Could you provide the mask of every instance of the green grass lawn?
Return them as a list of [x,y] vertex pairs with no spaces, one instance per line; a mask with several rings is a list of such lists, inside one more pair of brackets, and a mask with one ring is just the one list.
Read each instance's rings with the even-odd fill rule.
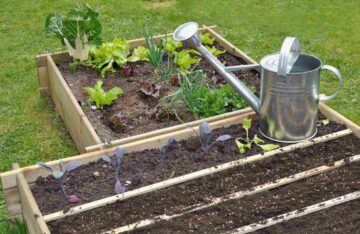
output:
[[[265,55],[278,51],[284,38],[289,35],[299,37],[303,52],[315,54],[325,63],[339,68],[345,80],[343,89],[339,96],[327,104],[360,125],[360,13],[360,3],[356,1],[331,1],[327,0],[289,1],[262,1],[258,0],[228,1],[190,0],[157,2],[153,1],[127,0],[94,0],[86,2],[99,10],[104,29],[103,39],[109,42],[115,36],[131,39],[142,37],[143,26],[144,22],[157,33],[171,32],[179,25],[188,21],[195,21],[201,24],[211,25],[215,24],[219,27],[218,31],[239,48],[258,61]],[[2,1],[0,11],[0,120],[0,172],[11,169],[11,164],[17,162],[22,166],[73,155],[78,153],[61,120],[47,101],[39,96],[35,60],[35,55],[48,51],[60,51],[64,49],[58,40],[48,37],[44,31],[44,19],[50,11],[65,13],[74,5],[74,1],[67,0],[57,1],[44,0],[38,1]],[[325,71],[321,84],[321,92],[328,93],[334,91],[337,84],[335,77]],[[6,217],[2,196],[0,196],[0,217]],[[0,233],[7,233],[6,225],[0,224]]]

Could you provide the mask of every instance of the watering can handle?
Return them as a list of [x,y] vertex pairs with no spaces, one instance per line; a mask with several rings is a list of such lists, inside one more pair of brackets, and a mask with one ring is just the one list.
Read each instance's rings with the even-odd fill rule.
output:
[[343,78],[339,70],[332,66],[327,65],[323,65],[321,68],[321,70],[328,70],[334,73],[337,77],[339,81],[339,85],[336,91],[332,95],[328,96],[324,95],[320,95],[318,99],[320,101],[327,101],[337,96],[338,92],[341,90],[343,81]]
[[286,37],[282,45],[279,57],[277,74],[280,76],[287,76],[285,75],[289,72],[288,70],[288,66],[292,67],[293,63],[294,64],[298,57],[300,53],[300,45],[299,40],[295,37]]

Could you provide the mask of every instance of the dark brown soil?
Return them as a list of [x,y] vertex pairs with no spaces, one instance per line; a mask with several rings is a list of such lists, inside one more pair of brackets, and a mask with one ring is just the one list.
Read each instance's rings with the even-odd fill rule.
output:
[[[165,213],[169,215],[185,211],[197,204],[206,204],[211,199],[229,194],[237,191],[249,189],[257,185],[272,181],[311,168],[326,164],[331,165],[334,161],[360,153],[360,140],[352,135],[314,146],[296,150],[290,153],[283,154],[258,162],[239,167],[155,192],[116,203],[77,215],[68,217],[49,224],[54,233],[85,233],[91,231],[95,233],[135,222],[146,218],[150,218]],[[191,232],[200,233],[211,233],[215,230],[228,230],[255,222],[316,203],[360,189],[360,164],[356,163],[346,167],[273,190],[270,192],[248,197],[235,201],[229,202],[213,208],[166,223],[162,223],[138,233],[150,232],[155,233]]]
[[[160,78],[158,74],[154,73],[153,69],[149,63],[145,62],[138,62],[129,64],[134,72],[132,76],[125,78],[123,69],[121,68],[114,73],[109,72],[106,79],[102,79],[99,72],[93,68],[84,66],[78,66],[75,72],[69,69],[69,61],[55,61],[63,76],[85,113],[93,127],[103,142],[122,138],[180,124],[175,115],[166,116],[159,120],[154,117],[150,117],[150,114],[158,102],[160,98],[176,91],[178,86],[173,84],[169,81],[163,81],[159,83],[162,86],[160,90],[160,96],[155,98],[144,95],[139,88],[139,83],[142,81],[156,82]],[[119,87],[124,90],[124,94],[119,97],[113,104],[102,109],[92,110],[88,102],[88,96],[84,91],[84,87],[93,87],[98,80],[103,80],[103,87],[106,91],[113,87]],[[260,84],[260,80],[258,72],[254,71],[239,71],[235,73],[238,78],[246,83],[250,86],[255,88],[257,95]],[[203,58],[197,67],[203,70],[211,83],[211,79],[216,79],[222,82],[222,78],[218,75],[210,64]],[[231,65],[244,64],[244,61],[228,53],[219,56],[219,60],[226,65]],[[187,122],[195,120],[193,114],[187,111],[184,105],[178,104],[177,111],[182,121]],[[121,112],[123,124],[119,127],[114,126],[109,120],[113,115]]]
[[[185,141],[181,141],[174,144],[169,147],[163,165],[159,161],[159,150],[147,150],[126,155],[122,161],[120,177],[125,185],[127,181],[127,191],[141,187],[202,169],[217,165],[262,152],[260,148],[255,146],[244,154],[240,154],[233,140],[234,139],[224,142],[218,142],[206,153],[203,152],[200,141],[197,137]],[[66,189],[69,194],[75,194],[81,199],[81,203],[86,203],[106,197],[114,195],[114,185],[115,181],[113,168],[103,160],[87,164],[76,170],[71,172],[66,183]],[[70,206],[63,196],[56,181],[51,175],[46,178],[39,177],[32,191],[41,211],[46,214],[64,209]],[[300,156],[296,162],[300,165],[292,166],[293,162],[281,161],[273,161],[259,164],[264,171],[260,171],[260,174],[254,174],[255,179],[249,182],[258,183],[262,174],[264,179],[261,181],[266,181],[271,178],[266,174],[271,172],[269,168],[275,167],[271,170],[275,177],[282,169],[285,173],[294,171],[286,169],[291,166],[296,170],[299,168],[312,166],[316,162],[324,163],[329,163],[333,160],[332,156],[318,154],[317,150],[313,151],[309,148],[311,153],[305,157]],[[241,137],[245,138],[245,132],[242,130],[240,124],[229,128],[215,130],[213,133],[213,139],[222,134],[229,134],[234,138]],[[323,135],[343,129],[344,127],[334,122],[331,122],[325,126],[321,124],[318,128],[318,136]],[[355,143],[357,139],[353,138],[350,145],[344,146],[350,154],[354,151],[359,150]],[[260,137],[258,129],[258,122],[254,121],[250,130],[250,137],[256,134]],[[243,175],[247,175],[253,173],[249,166],[244,168]],[[325,153],[330,148],[337,148],[332,146],[318,146],[323,148]],[[284,164],[284,168],[277,166],[280,163]],[[94,175],[95,172],[99,173],[99,177]],[[309,161],[304,160],[309,157]],[[323,161],[320,157],[324,157]]]
[[315,233],[350,234],[360,234],[360,200],[355,200],[331,208],[298,218],[264,229],[258,231],[253,233],[261,234],[282,233],[302,234],[307,233]]
[[[136,233],[187,233],[191,232],[196,233],[220,233],[257,222],[298,209],[299,209],[350,193],[360,189],[360,163],[354,163],[354,164],[300,181],[259,194],[223,203],[217,206],[166,222],[161,222],[151,227],[135,232]],[[346,217],[340,217],[336,211],[333,216],[327,217],[328,221],[324,223],[322,219],[312,220],[316,223],[321,223],[326,227],[320,229],[316,226],[307,229],[315,232],[301,232],[302,226],[296,227],[301,233],[332,233],[333,228],[325,224],[331,225],[332,220],[338,220],[338,222],[349,222],[350,227],[358,224],[358,220],[342,220]],[[271,232],[274,233],[293,233],[291,225],[285,232]],[[359,211],[356,216],[359,217]],[[326,229],[332,231],[326,232]]]

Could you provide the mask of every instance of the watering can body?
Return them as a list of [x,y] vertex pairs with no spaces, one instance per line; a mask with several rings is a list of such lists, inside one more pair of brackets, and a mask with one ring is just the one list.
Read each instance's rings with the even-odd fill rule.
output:
[[[175,40],[182,41],[196,49],[213,65],[216,70],[249,104],[255,111],[259,117],[260,121],[260,131],[265,137],[278,142],[291,143],[298,142],[309,139],[316,135],[317,129],[317,114],[319,101],[325,101],[334,98],[342,85],[342,77],[340,73],[336,68],[326,65],[322,65],[321,61],[316,57],[311,55],[300,53],[300,45],[298,40],[293,37],[287,37],[282,46],[280,53],[271,54],[261,59],[260,64],[226,67],[211,54],[206,49],[200,42],[196,23],[191,22],[178,27],[173,36]],[[261,77],[260,98],[257,97],[231,72],[237,70],[245,70],[248,69],[255,69],[261,72]],[[330,96],[320,96],[319,91],[321,70],[328,70],[334,73],[339,80],[339,86],[337,91]]]

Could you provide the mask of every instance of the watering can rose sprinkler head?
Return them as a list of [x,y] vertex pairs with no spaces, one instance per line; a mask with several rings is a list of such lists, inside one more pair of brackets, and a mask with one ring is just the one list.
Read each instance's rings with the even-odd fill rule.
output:
[[[198,24],[194,22],[188,22],[178,27],[173,34],[173,38],[199,51],[204,58],[208,60],[215,69],[244,99],[249,104],[259,117],[261,134],[270,139],[275,141],[287,143],[294,143],[309,139],[315,136],[317,131],[316,126],[318,105],[319,101],[324,101],[329,100],[337,95],[337,90],[333,95],[322,97],[319,94],[320,70],[330,70],[338,77],[340,90],[342,82],[342,77],[340,73],[336,68],[326,65],[322,65],[321,61],[315,56],[300,53],[300,44],[296,37],[287,37],[284,41],[280,52],[268,55],[261,59],[260,64],[241,65],[226,67],[201,44],[198,29]],[[241,82],[232,72],[238,70],[246,70],[249,69],[255,69],[260,71],[261,76],[260,99]]]

